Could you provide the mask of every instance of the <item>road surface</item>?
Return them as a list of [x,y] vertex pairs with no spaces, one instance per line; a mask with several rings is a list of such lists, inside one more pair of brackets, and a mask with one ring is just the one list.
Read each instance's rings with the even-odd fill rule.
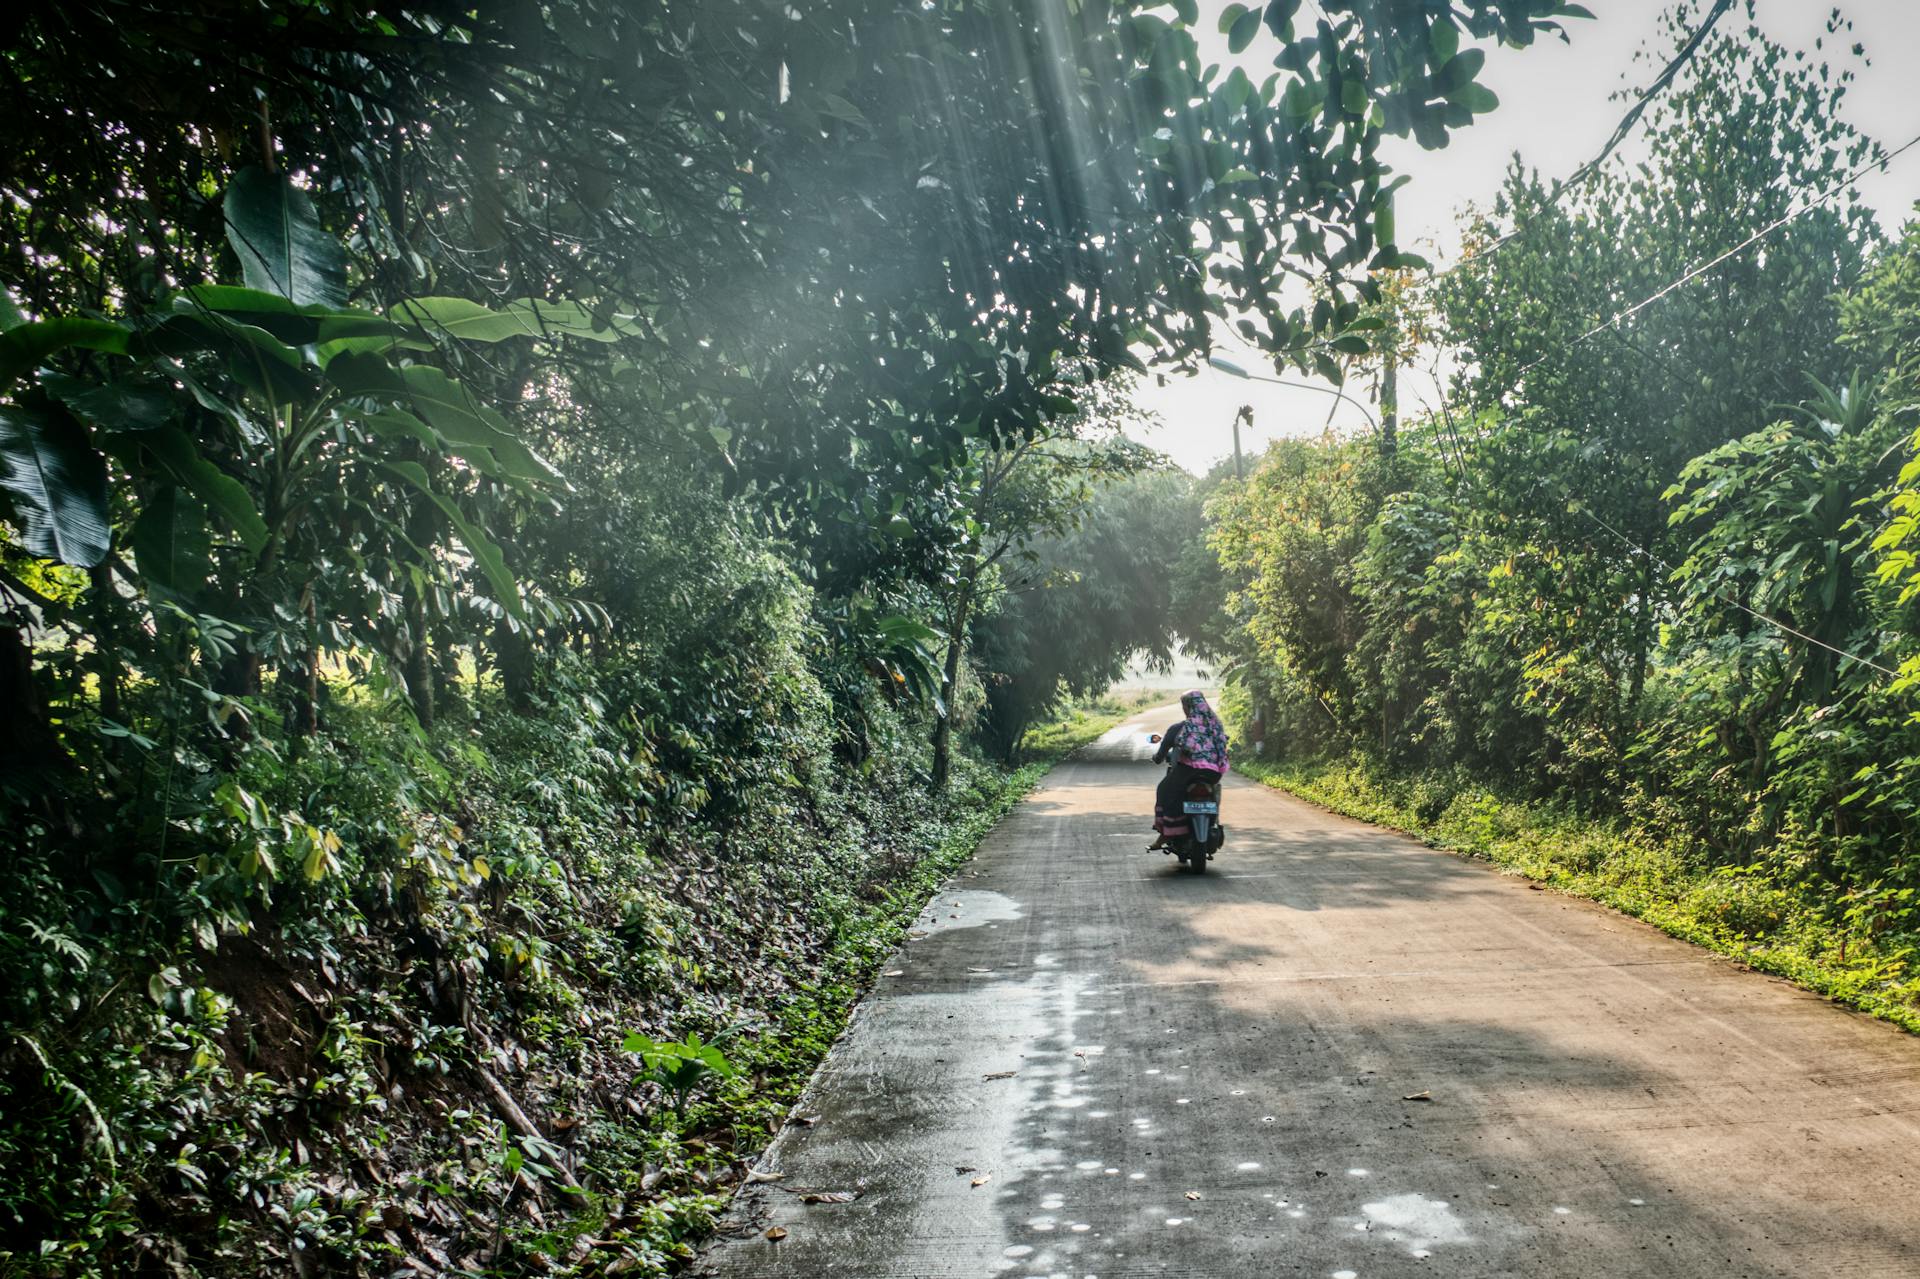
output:
[[[1122,727],[1059,769],[985,841],[975,861],[934,900],[816,1078],[799,1112],[760,1164],[782,1179],[747,1187],[695,1272],[718,1277],[1249,1276],[1714,1276],[1920,1276],[1920,1041],[1603,910],[1234,778],[1223,803],[1229,843],[1204,877],[1144,849],[1153,780],[1145,733],[1175,717],[1171,707]],[[808,1203],[804,1191],[858,1195]]]

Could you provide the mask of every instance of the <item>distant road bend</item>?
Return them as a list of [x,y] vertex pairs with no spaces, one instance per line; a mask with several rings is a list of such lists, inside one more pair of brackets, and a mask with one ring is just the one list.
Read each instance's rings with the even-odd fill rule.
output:
[[[1127,1276],[1568,1276],[1699,1277],[1920,1276],[1920,1040],[1596,908],[1235,778],[1222,805],[1230,840],[1209,875],[1192,877],[1144,846],[1154,777],[1145,734],[1176,717],[1173,707],[1147,713],[1061,767],[987,839],[974,863],[936,899],[817,1077],[802,1109],[818,1121],[788,1126],[761,1164],[782,1179],[748,1186],[696,1273],[728,1279],[788,1277]],[[858,1191],[852,1202],[806,1202],[805,1191]]]

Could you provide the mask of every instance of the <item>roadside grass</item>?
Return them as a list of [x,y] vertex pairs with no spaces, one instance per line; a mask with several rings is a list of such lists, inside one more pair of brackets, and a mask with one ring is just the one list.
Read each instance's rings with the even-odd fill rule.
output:
[[[910,866],[885,885],[854,885],[820,894],[808,906],[821,928],[818,943],[806,952],[771,960],[788,993],[751,1028],[735,1035],[722,1026],[706,1027],[722,1050],[730,1074],[707,1076],[683,1112],[661,1107],[605,1136],[612,1149],[605,1162],[636,1180],[627,1201],[642,1205],[602,1240],[617,1245],[630,1277],[678,1274],[714,1232],[734,1193],[793,1113],[815,1072],[844,1030],[852,1013],[931,896],[974,852],[985,835],[1044,776],[1052,761],[1035,762],[1012,772],[966,760],[949,794],[900,837],[900,847],[917,852]],[[559,1251],[578,1250],[576,1240],[596,1232],[592,1214],[579,1214],[570,1223]],[[615,1273],[600,1256],[554,1273],[581,1276]]]
[[1072,708],[1057,721],[1033,730],[1022,743],[1022,765],[1010,771],[978,764],[964,768],[944,807],[948,815],[928,817],[912,834],[909,843],[923,850],[910,869],[875,894],[843,893],[813,905],[829,922],[823,948],[805,958],[806,972],[790,969],[793,991],[763,1031],[728,1042],[725,1052],[739,1074],[708,1092],[682,1116],[659,1111],[651,1131],[633,1134],[635,1166],[673,1171],[666,1179],[679,1193],[660,1200],[667,1210],[639,1224],[654,1255],[684,1260],[713,1230],[746,1166],[756,1161],[792,1115],[816,1071],[846,1027],[850,1017],[931,897],[971,858],[984,838],[1063,756],[1092,741],[1139,710],[1171,700],[1172,694],[1147,691],[1104,697]]
[[1235,761],[1237,772],[1342,814],[1405,832],[1437,848],[1484,860],[1560,891],[1593,900],[1755,969],[1783,977],[1818,994],[1920,1034],[1920,937],[1908,931],[1849,929],[1822,908],[1820,896],[1783,879],[1769,863],[1740,868],[1714,867],[1680,844],[1538,802],[1519,802],[1447,777],[1390,775],[1351,759],[1307,763]]
[[1049,764],[1090,743],[1138,712],[1159,705],[1169,704],[1178,700],[1180,689],[1143,689],[1109,693],[1071,706],[1055,721],[1030,729],[1022,740],[1019,755],[1023,762],[1045,761]]
[[812,974],[797,984],[797,993],[779,1012],[779,1031],[744,1048],[741,1063],[758,1076],[756,1086],[737,1095],[731,1120],[736,1129],[769,1141],[844,1028],[854,1008],[939,887],[972,856],[985,836],[1038,782],[1053,764],[1042,760],[1008,773],[983,773],[972,783],[966,812],[948,823],[912,868],[871,901],[847,895],[826,908],[835,916],[824,953],[811,959]]
[[970,792],[959,815],[929,842],[929,849],[904,876],[888,886],[879,900],[863,901],[849,896],[836,904],[836,918],[825,955],[815,961],[814,976],[800,984],[800,994],[781,1010],[781,1033],[745,1051],[746,1064],[760,1073],[759,1085],[741,1094],[732,1120],[770,1138],[846,1025],[853,1009],[926,904],[945,881],[971,858],[983,839],[1062,757],[1096,739],[1140,710],[1170,700],[1174,694],[1147,690],[1119,695],[1110,694],[1069,708],[1060,719],[1030,731],[1021,744],[1022,765],[1009,773],[982,768],[969,779]]

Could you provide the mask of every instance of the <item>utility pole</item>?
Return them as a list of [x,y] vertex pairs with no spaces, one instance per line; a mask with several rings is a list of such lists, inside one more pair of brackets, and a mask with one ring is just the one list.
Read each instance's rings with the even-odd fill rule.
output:
[[1243,420],[1251,427],[1253,410],[1251,405],[1242,405],[1237,411],[1233,420],[1235,475],[1237,481],[1244,479],[1240,428]]
[[[1397,448],[1398,397],[1397,392],[1397,350],[1390,346],[1384,353],[1380,393],[1381,425],[1380,451],[1383,457],[1390,461],[1394,458]],[[1393,337],[1397,343],[1397,334]]]

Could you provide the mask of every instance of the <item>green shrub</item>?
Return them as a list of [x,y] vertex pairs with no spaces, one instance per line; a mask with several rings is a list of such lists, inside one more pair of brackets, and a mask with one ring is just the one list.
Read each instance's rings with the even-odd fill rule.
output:
[[1795,898],[1790,893],[1759,875],[1723,869],[1700,878],[1682,900],[1683,909],[1706,924],[1741,939],[1762,940],[1773,936],[1787,924],[1795,912]]

